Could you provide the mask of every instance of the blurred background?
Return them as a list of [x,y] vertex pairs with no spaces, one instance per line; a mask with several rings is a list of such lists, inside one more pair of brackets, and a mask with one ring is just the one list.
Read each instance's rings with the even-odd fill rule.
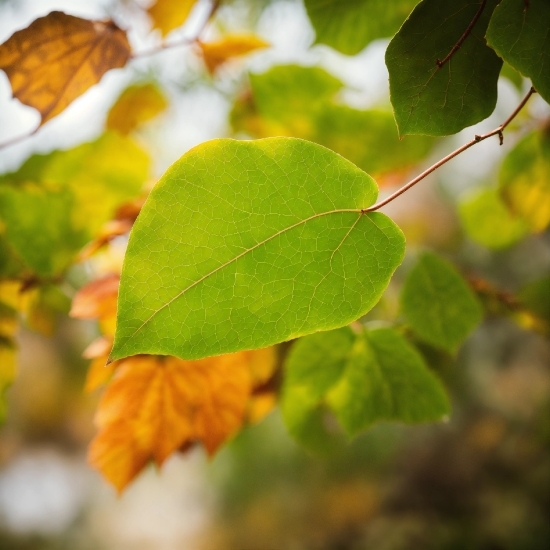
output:
[[[324,550],[452,550],[539,550],[550,548],[550,344],[547,337],[518,313],[503,314],[487,292],[489,315],[454,358],[423,345],[422,349],[431,367],[442,377],[452,397],[453,412],[448,422],[414,427],[382,423],[350,443],[335,433],[336,443],[319,456],[303,449],[288,436],[276,408],[261,424],[243,430],[211,460],[199,448],[171,458],[159,472],[150,466],[120,497],[86,463],[86,447],[94,433],[93,416],[100,393],[83,392],[88,362],[80,354],[99,333],[95,322],[70,319],[65,313],[77,288],[103,274],[120,269],[127,238],[113,239],[99,254],[72,267],[61,287],[61,304],[50,329],[41,332],[22,325],[18,333],[18,376],[8,392],[8,414],[0,433],[0,550],[176,550]],[[132,61],[124,70],[115,70],[32,137],[0,151],[0,174],[15,171],[32,154],[69,149],[102,135],[110,107],[131,83],[154,83],[166,100],[166,109],[131,135],[151,159],[148,189],[172,162],[194,145],[216,137],[261,137],[271,133],[307,137],[338,150],[371,173],[379,170],[384,194],[473,136],[496,127],[506,118],[531,85],[512,75],[500,79],[498,104],[492,116],[481,124],[446,139],[405,138],[423,154],[390,173],[356,148],[366,129],[345,127],[348,142],[338,144],[334,136],[343,131],[326,120],[322,129],[304,130],[300,115],[308,122],[305,104],[284,101],[287,112],[255,126],[250,97],[261,89],[261,75],[278,66],[318,67],[343,83],[333,102],[348,109],[390,111],[387,73],[383,59],[388,40],[375,40],[356,56],[345,56],[326,46],[314,44],[315,35],[301,0],[227,0],[203,36],[207,41],[228,32],[253,32],[272,46],[209,73],[195,47],[178,47]],[[395,321],[400,283],[419,249],[432,248],[449,258],[474,280],[511,294],[550,274],[550,237],[548,232],[523,238],[505,249],[493,250],[471,238],[460,210],[465,198],[494,185],[501,160],[521,136],[521,124],[542,125],[550,116],[549,106],[536,96],[500,147],[491,139],[474,147],[384,209],[403,228],[408,241],[407,257],[380,303],[364,321]],[[134,51],[147,51],[162,39],[143,10],[133,0],[1,0],[0,5],[0,42],[54,9],[89,19],[112,18],[129,33]],[[40,120],[36,112],[12,99],[7,75],[0,71],[0,142],[31,130]],[[186,24],[169,35],[170,41],[193,35],[207,12],[208,2],[199,1]],[[540,317],[550,322],[550,282],[536,293]],[[292,87],[280,97],[295,98]]]

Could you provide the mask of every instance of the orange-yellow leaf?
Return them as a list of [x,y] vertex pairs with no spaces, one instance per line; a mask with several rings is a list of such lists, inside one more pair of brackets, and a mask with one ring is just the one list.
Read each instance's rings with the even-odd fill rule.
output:
[[126,234],[131,230],[133,223],[127,220],[111,220],[104,225],[98,237],[86,245],[81,251],[78,256],[78,261],[83,261],[88,259],[110,242],[117,237]]
[[214,42],[197,42],[200,48],[206,65],[210,73],[214,73],[222,64],[233,58],[243,56],[259,49],[267,48],[271,44],[252,34],[229,34]]
[[81,319],[94,319],[106,316],[116,315],[116,303],[120,278],[118,274],[109,274],[92,282],[80,289],[73,299],[72,307],[69,316]]
[[275,363],[273,350],[257,350],[194,361],[186,361],[171,357],[135,356],[121,362],[100,403],[96,416],[99,432],[90,447],[89,460],[120,492],[151,459],[159,466],[172,452],[200,440],[210,455],[241,427],[245,418],[252,389],[252,370],[257,370],[259,357],[270,364],[272,371]]
[[166,109],[168,102],[164,95],[157,86],[151,83],[137,85],[133,85],[127,88],[119,97],[109,112],[106,123],[107,130],[114,130],[125,135],[129,133],[142,124],[152,119]]
[[92,359],[87,374],[84,391],[88,393],[93,391],[107,383],[110,379],[118,366],[118,362],[113,362],[107,365],[108,356],[112,347],[113,339],[107,336],[101,336],[92,342],[83,352],[83,357],[87,359]]
[[15,32],[0,48],[0,69],[5,71],[10,81],[14,97],[23,103],[35,108],[40,112],[43,124],[61,112],[75,99],[100,80],[104,73],[111,69],[123,67],[129,59],[131,50],[126,34],[111,21],[93,21],[79,18],[60,12],[52,12],[46,16],[37,19],[28,28]]
[[192,9],[198,0],[158,0],[147,10],[153,21],[153,27],[161,30],[163,36],[180,26],[185,22]]

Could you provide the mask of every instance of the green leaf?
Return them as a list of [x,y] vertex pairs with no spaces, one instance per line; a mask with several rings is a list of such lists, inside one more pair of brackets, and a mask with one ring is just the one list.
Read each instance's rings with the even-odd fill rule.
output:
[[462,277],[451,264],[432,253],[425,253],[420,258],[417,264],[409,273],[405,281],[401,296],[402,311],[411,327],[421,339],[433,345],[453,352],[482,320],[482,309],[478,300]]
[[502,0],[495,10],[487,31],[487,42],[498,54],[502,58],[524,76],[530,78],[535,88],[546,101],[550,103],[550,35],[548,31],[550,18],[550,3],[546,0]]
[[518,299],[534,313],[544,319],[550,321],[550,275],[538,280],[532,282],[523,287],[518,294]]
[[523,84],[524,80],[521,74],[517,71],[510,65],[504,61],[500,74],[500,76],[505,78],[510,81],[517,90],[521,92],[523,88]]
[[342,83],[321,69],[290,65],[274,67],[265,73],[250,75],[252,96],[239,99],[232,110],[231,121],[235,131],[242,131],[254,137],[293,136],[316,142],[337,152],[376,178],[398,175],[423,159],[434,145],[434,139],[424,136],[417,136],[399,140],[392,112],[380,110],[358,110],[337,103],[337,93],[342,87]]
[[94,142],[81,145],[68,151],[55,151],[47,155],[36,155],[29,158],[17,172],[0,176],[0,238],[5,239],[5,247],[0,246],[0,274],[5,270],[12,272],[19,259],[34,273],[42,277],[54,277],[66,269],[74,259],[75,255],[100,229],[113,215],[118,205],[138,195],[149,174],[149,159],[146,153],[130,139],[114,134],[105,134]]
[[346,55],[354,55],[358,53],[373,40],[393,36],[419,0],[394,0],[390,3],[386,0],[348,0],[344,2],[340,0],[305,0],[305,6],[310,20],[316,32],[316,43],[326,44]]
[[390,96],[400,135],[413,134],[424,134],[438,136],[453,134],[488,117],[495,108],[497,96],[497,83],[502,62],[491,48],[487,47],[484,36],[488,23],[497,0],[488,0],[481,15],[464,41],[447,62],[439,68],[437,60],[443,61],[459,41],[476,15],[480,7],[480,0],[422,0],[387,47],[386,62],[390,78]]
[[386,420],[414,423],[439,420],[449,413],[450,406],[445,390],[436,376],[430,372],[419,353],[400,335],[392,329],[379,329],[355,334],[347,327],[333,331],[311,335],[300,339],[292,348],[285,363],[285,377],[282,400],[283,417],[290,433],[302,441],[307,435],[307,428],[313,414],[325,403],[334,411],[349,436],[353,436],[369,427],[377,421]]
[[289,138],[273,138],[255,141],[214,140],[194,148],[173,165],[153,189],[131,233],[121,277],[116,335],[111,360],[140,353],[168,354],[190,359],[267,346],[314,332],[344,326],[369,310],[378,300],[404,255],[404,237],[395,224],[381,213],[363,215],[359,210],[375,202],[378,190],[372,178],[335,153],[313,143]]
[[476,191],[460,203],[459,208],[460,217],[465,230],[471,239],[489,248],[500,249],[511,246],[523,237],[527,231],[527,226],[523,219],[513,215],[508,209],[497,192],[493,189],[484,189],[480,191]]
[[550,129],[535,131],[525,137],[509,152],[504,161],[499,174],[499,185],[501,193],[505,201],[512,211],[523,218],[533,232],[541,232],[550,224]]

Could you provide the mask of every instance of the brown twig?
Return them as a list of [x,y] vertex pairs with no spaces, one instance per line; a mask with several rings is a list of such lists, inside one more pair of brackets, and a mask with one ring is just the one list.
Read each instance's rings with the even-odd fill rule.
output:
[[525,105],[529,99],[536,91],[532,86],[529,91],[509,117],[499,126],[491,131],[481,135],[477,135],[470,141],[449,154],[431,166],[419,175],[385,199],[374,205],[360,211],[363,213],[373,212],[388,204],[443,165],[463,152],[476,144],[489,138],[495,135],[499,136],[500,145],[503,145],[503,131],[518,114]]
[[436,64],[440,70],[451,58],[462,45],[473,29],[473,28],[480,17],[484,9],[486,4],[486,0],[482,0],[479,8],[474,17],[468,26],[463,34],[456,43],[451,50],[443,60],[437,59]]
[[36,134],[39,129],[40,129],[41,125],[40,123],[38,126],[37,126],[31,131],[25,134],[20,135],[10,139],[2,143],[0,143],[0,149],[14,145]]
[[138,59],[150,56],[171,48],[191,45],[197,42],[209,22],[221,4],[221,0],[213,0],[211,4],[210,9],[203,23],[197,32],[194,37],[186,38],[175,42],[167,43],[165,42],[158,46],[145,51],[132,54],[131,59]]

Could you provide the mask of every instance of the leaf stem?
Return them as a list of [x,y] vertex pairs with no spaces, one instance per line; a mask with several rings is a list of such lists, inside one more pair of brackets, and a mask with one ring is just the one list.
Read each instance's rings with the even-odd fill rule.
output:
[[175,42],[169,43],[164,42],[158,46],[142,52],[133,53],[130,59],[138,59],[154,55],[167,49],[178,47],[191,45],[197,42],[209,22],[221,4],[221,0],[212,0],[210,8],[204,21],[197,32],[194,37],[186,38]]
[[503,131],[518,114],[525,105],[529,99],[536,91],[532,86],[529,91],[512,113],[501,125],[487,133],[480,135],[475,135],[473,139],[449,154],[437,162],[385,199],[374,205],[360,211],[363,213],[373,212],[388,204],[422,180],[430,174],[446,163],[471,147],[495,135],[499,135],[500,145],[503,145]]
[[484,9],[486,4],[486,0],[482,0],[479,8],[474,17],[468,26],[463,34],[456,43],[451,50],[443,60],[437,59],[436,64],[440,70],[451,58],[461,46],[469,35],[473,29],[473,28],[480,17]]

